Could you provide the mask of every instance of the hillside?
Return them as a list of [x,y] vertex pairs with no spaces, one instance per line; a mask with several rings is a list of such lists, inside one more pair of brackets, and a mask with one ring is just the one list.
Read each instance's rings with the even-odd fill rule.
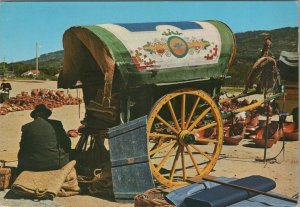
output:
[[[63,63],[64,51],[62,50],[58,51],[45,54],[42,54],[39,58],[39,69],[47,76],[52,76],[56,75],[59,71],[59,70],[63,68]],[[35,58],[29,60],[18,62],[23,65],[30,66],[31,68],[29,69],[33,69],[35,68],[36,60]]]
[[264,33],[269,33],[272,37],[273,44],[271,51],[277,58],[282,50],[291,51],[297,51],[298,39],[298,28],[286,27],[288,28],[282,28],[270,31],[252,31],[241,33],[235,33],[237,44],[237,59],[249,60],[251,61],[255,60],[260,53],[262,47],[263,37],[262,39]]
[[[39,58],[39,65],[42,66],[46,66],[53,65],[62,66],[63,62],[64,51],[62,50],[58,51],[45,54],[42,54]],[[36,59],[34,59],[36,58],[28,60],[22,61],[20,62],[24,64],[28,64],[35,65],[36,63]]]
[[[237,45],[237,54],[234,62],[232,66],[229,71],[228,75],[232,76],[232,80],[228,83],[231,85],[243,85],[244,81],[249,70],[254,62],[260,54],[261,49],[263,44],[263,35],[261,34],[267,33],[272,36],[273,45],[271,51],[274,56],[278,58],[281,51],[297,51],[298,43],[298,27],[287,27],[268,31],[263,30],[257,31],[251,31],[240,33],[235,33]],[[44,54],[39,57],[39,67],[42,72],[47,75],[52,76],[58,73],[63,66],[63,58],[64,50]],[[29,60],[23,61],[16,63],[10,64],[6,64],[6,68],[11,69],[13,68],[16,73],[20,74],[26,70],[35,68],[35,59],[31,59]]]

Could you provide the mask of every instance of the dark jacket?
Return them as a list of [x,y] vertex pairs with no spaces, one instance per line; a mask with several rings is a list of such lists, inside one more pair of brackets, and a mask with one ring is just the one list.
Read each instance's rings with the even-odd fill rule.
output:
[[19,171],[27,170],[32,171],[43,171],[60,169],[63,166],[68,163],[69,159],[69,152],[71,148],[71,142],[65,131],[61,122],[56,120],[44,119],[40,117],[29,123],[22,126],[22,135],[20,145],[20,149],[18,155],[18,167]]
[[12,88],[10,83],[2,83],[0,87],[3,91],[10,92],[8,91],[12,90]]

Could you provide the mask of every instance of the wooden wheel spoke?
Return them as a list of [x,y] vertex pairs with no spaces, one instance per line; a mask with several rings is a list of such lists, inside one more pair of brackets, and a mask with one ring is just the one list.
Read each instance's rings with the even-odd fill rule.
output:
[[185,122],[185,117],[186,103],[186,94],[183,94],[182,97],[181,112],[181,127],[182,129],[186,129]]
[[192,154],[191,150],[190,150],[189,146],[186,146],[186,148],[190,157],[192,161],[194,166],[195,166],[196,172],[197,170],[198,175],[200,175],[200,171],[199,166],[198,166],[196,161],[193,155]]
[[177,164],[179,155],[181,150],[181,146],[179,146],[176,153],[173,163],[172,168],[170,173],[170,177],[169,180],[172,181],[173,179],[174,174]]
[[149,150],[149,155],[152,155],[168,147],[177,142],[178,141],[174,140],[170,142],[157,148],[150,151]]
[[187,127],[189,125],[192,118],[196,109],[198,104],[200,100],[200,97],[197,97],[197,99],[190,113],[186,123],[185,126]]
[[181,155],[182,169],[183,175],[182,173],[183,177],[183,181],[187,180],[186,179],[186,171],[185,160],[184,151],[184,147],[181,147]]
[[205,157],[209,160],[212,161],[212,158],[207,155],[207,154],[203,152],[195,146],[194,145],[190,145],[192,148]]
[[197,138],[197,141],[205,142],[217,144],[218,142],[218,140],[210,139],[205,138],[207,139],[205,139]]
[[167,160],[174,151],[177,146],[177,144],[176,142],[173,146],[167,153],[158,165],[157,167],[157,171],[159,171],[163,166]]
[[160,121],[172,131],[177,134],[180,133],[173,127],[165,120],[160,116],[159,116],[157,113],[156,118]]
[[203,111],[197,118],[193,123],[188,129],[190,132],[202,119],[211,109],[211,107],[209,107]]
[[178,121],[175,114],[173,107],[170,101],[168,101],[168,105],[169,109],[170,112],[174,123],[178,131],[179,130],[180,132],[181,129],[178,123]]
[[175,135],[166,134],[158,133],[149,133],[148,136],[151,137],[159,137],[168,138],[175,139],[178,137]]
[[195,129],[191,132],[193,133],[201,131],[215,126],[217,125],[217,122],[213,121],[215,122],[212,122],[208,124],[207,124],[204,126],[197,129]]

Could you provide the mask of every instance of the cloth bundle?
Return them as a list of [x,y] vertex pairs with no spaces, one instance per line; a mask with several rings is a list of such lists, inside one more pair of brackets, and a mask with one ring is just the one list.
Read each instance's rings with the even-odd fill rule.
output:
[[23,171],[17,178],[13,184],[11,188],[14,193],[21,195],[43,199],[53,199],[57,196],[68,196],[75,195],[79,194],[80,189],[78,185],[77,177],[75,167],[76,161],[73,160],[67,164],[62,168],[58,170],[48,171],[35,172],[29,171]]

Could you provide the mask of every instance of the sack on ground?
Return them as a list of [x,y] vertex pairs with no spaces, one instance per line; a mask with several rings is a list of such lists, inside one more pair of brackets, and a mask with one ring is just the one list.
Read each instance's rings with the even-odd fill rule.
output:
[[66,165],[62,168],[58,170],[37,172],[27,171],[23,171],[17,178],[13,184],[11,188],[13,192],[20,195],[38,198],[43,199],[52,199],[58,195],[62,196],[66,196],[76,194],[78,194],[80,189],[79,189],[77,180],[76,176],[76,172],[74,168],[76,161],[71,161]]

